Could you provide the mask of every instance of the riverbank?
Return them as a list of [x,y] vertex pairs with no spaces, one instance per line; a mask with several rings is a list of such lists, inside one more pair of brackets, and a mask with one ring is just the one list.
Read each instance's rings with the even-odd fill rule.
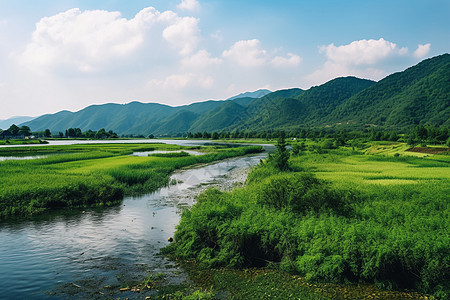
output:
[[0,146],[5,145],[31,145],[48,144],[48,142],[44,140],[38,139],[20,139],[18,140],[0,140]]
[[95,206],[112,206],[120,202],[124,195],[134,195],[154,191],[160,187],[168,184],[170,172],[186,166],[200,164],[262,151],[262,147],[254,146],[234,148],[204,146],[196,150],[204,151],[205,155],[195,156],[187,155],[168,157],[146,156],[147,157],[130,156],[134,152],[161,150],[180,150],[193,148],[175,145],[157,144],[91,144],[89,145],[80,145],[4,148],[0,149],[0,155],[19,156],[50,155],[44,158],[25,160],[11,160],[0,162],[0,219],[15,216],[23,216],[39,214],[52,209]]
[[[178,259],[195,261],[200,274],[223,267],[234,268],[264,267],[300,277],[305,283],[324,282],[363,282],[375,284],[385,289],[413,289],[444,299],[448,296],[448,260],[450,248],[448,237],[450,225],[448,218],[449,166],[445,157],[436,158],[404,156],[365,155],[349,149],[314,149],[290,158],[290,172],[278,172],[271,163],[261,164],[251,172],[247,181],[248,185],[231,193],[210,189],[198,197],[198,201],[191,209],[184,212],[173,243],[165,251]],[[231,294],[241,287],[233,285],[231,280],[222,280],[220,284],[215,283],[208,292],[217,296],[225,292]],[[411,295],[398,293],[395,299],[409,299]],[[412,292],[416,299],[426,299],[427,295]],[[243,280],[242,285],[254,283]],[[366,298],[371,290],[366,288]]]
[[0,299],[66,299],[71,298],[86,299],[107,298],[140,299],[156,294],[156,290],[146,290],[139,293],[121,289],[150,276],[154,279],[163,277],[166,284],[178,284],[184,282],[187,275],[173,262],[158,254],[161,248],[170,243],[166,239],[174,236],[175,226],[179,223],[180,213],[183,207],[193,205],[195,196],[209,186],[233,186],[235,176],[228,177],[228,173],[243,175],[238,169],[253,166],[266,157],[265,153],[235,157],[186,169],[175,171],[170,177],[169,184],[152,193],[126,196],[120,205],[74,209],[54,210],[25,219],[9,218],[0,222],[0,270]]

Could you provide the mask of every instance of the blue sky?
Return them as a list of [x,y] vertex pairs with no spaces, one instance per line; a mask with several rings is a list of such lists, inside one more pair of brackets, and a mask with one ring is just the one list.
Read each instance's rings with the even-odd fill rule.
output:
[[248,1],[226,0],[83,0],[0,0],[0,119],[21,115],[35,116],[65,110],[77,111],[89,105],[111,102],[124,103],[134,101],[163,103],[174,106],[211,99],[225,99],[242,92],[266,88],[272,90],[295,87],[306,89],[340,76],[351,76],[379,80],[394,72],[401,71],[427,58],[450,52],[450,0],[388,0],[340,1],[324,0],[312,1],[290,0]]

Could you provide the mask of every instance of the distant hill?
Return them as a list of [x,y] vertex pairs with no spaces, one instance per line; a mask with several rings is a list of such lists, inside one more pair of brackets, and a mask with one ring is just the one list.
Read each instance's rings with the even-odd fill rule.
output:
[[259,89],[259,90],[252,92],[248,92],[242,93],[232,97],[231,97],[226,100],[233,100],[239,98],[260,98],[270,93],[271,93],[271,91],[266,89]]
[[287,129],[302,127],[349,126],[361,128],[368,124],[395,129],[403,129],[417,124],[450,125],[450,54],[444,54],[424,61],[402,72],[395,73],[377,82],[353,77],[336,78],[322,85],[305,90],[295,88],[276,91],[261,90],[249,93],[244,93],[223,101],[205,101],[177,107],[153,103],[132,102],[127,104],[115,104],[93,105],[76,112],[62,111],[58,113],[45,115],[24,123],[34,131],[49,129],[54,133],[63,132],[69,128],[80,128],[84,131],[89,129],[96,130],[103,128],[122,134],[164,135],[168,136],[188,132],[219,131],[253,131]]
[[225,128],[229,127],[235,122],[239,122],[240,116],[244,114],[246,109],[242,106],[232,101],[226,101],[220,106],[206,113],[197,119],[192,125],[189,131],[194,132],[201,132],[205,131],[209,132],[216,131],[221,131]]
[[279,129],[294,127],[300,125],[316,125],[339,105],[351,96],[376,83],[372,81],[352,77],[347,77],[345,78],[337,78],[317,87],[313,87],[306,91],[299,89],[293,89],[277,91],[267,95],[251,103],[248,110],[249,118],[240,124],[236,124],[232,129],[245,130],[256,130]]
[[444,54],[424,61],[402,72],[395,73],[383,79],[376,84],[364,90],[350,98],[333,111],[325,120],[331,123],[338,123],[371,124],[392,128],[405,127],[416,124],[449,125],[450,119],[450,54]]
[[19,125],[25,122],[33,120],[36,117],[20,116],[16,116],[18,117],[14,117],[4,120],[0,120],[0,129],[8,129],[11,125],[16,124],[14,125]]

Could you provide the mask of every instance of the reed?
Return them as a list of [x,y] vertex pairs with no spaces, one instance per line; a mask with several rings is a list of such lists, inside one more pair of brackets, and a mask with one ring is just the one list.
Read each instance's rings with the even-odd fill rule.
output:
[[156,144],[90,144],[84,145],[9,148],[0,148],[0,153],[12,156],[23,155],[36,155],[49,154],[49,157],[32,160],[12,160],[0,162],[0,219],[18,215],[29,215],[44,212],[50,209],[59,209],[69,207],[104,206],[113,205],[121,201],[124,195],[151,192],[168,183],[170,173],[176,169],[187,166],[262,151],[262,148],[253,146],[227,149],[214,149],[214,152],[199,156],[149,157],[129,156],[134,152],[157,150],[178,150],[191,148],[174,145]]

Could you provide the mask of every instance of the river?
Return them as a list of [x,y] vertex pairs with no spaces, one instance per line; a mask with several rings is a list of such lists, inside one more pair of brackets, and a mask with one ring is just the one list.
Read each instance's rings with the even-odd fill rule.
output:
[[[240,184],[245,180],[248,169],[266,157],[265,152],[257,155],[230,159],[209,165],[177,172],[172,175],[172,181],[177,183],[154,192],[137,197],[126,197],[120,206],[103,209],[69,210],[51,213],[28,220],[16,221],[7,221],[0,223],[0,299],[43,299],[92,298],[104,294],[117,298],[141,298],[146,295],[119,291],[119,286],[131,281],[140,279],[147,274],[164,273],[169,282],[182,282],[186,276],[173,263],[158,255],[160,249],[168,244],[167,238],[172,236],[179,221],[182,207],[193,205],[194,197],[209,186],[213,186],[228,189]],[[205,144],[206,142],[181,141],[182,145]]]

